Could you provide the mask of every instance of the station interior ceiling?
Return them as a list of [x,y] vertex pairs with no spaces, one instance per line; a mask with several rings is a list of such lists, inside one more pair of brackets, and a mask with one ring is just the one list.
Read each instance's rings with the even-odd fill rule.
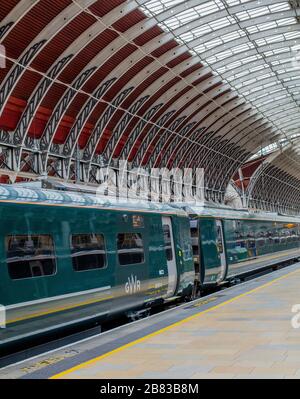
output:
[[44,177],[90,185],[99,184],[99,171],[104,165],[117,168],[118,160],[126,160],[131,168],[203,168],[205,173],[205,196],[208,201],[225,203],[229,185],[246,198],[247,207],[285,213],[300,213],[300,0],[63,0],[5,0],[0,7],[0,182],[5,183],[34,180]]

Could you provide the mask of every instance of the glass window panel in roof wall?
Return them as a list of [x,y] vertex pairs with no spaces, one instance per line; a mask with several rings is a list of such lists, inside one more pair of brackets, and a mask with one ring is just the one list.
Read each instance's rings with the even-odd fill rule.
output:
[[225,17],[213,22],[203,25],[191,30],[191,31],[179,36],[180,38],[184,40],[184,38],[189,38],[189,40],[188,41],[205,35],[212,32],[230,25],[235,22],[233,18],[229,17]]
[[196,38],[195,34],[191,32],[186,32],[188,33],[183,34],[177,37],[179,37],[179,38],[187,43],[195,39],[196,39]]
[[268,22],[261,24],[255,25],[248,27],[246,27],[247,32],[250,34],[252,34],[265,31],[266,30],[276,28],[278,27],[278,25],[277,21],[270,21],[272,22]]
[[252,0],[225,0],[224,3],[226,3],[229,7],[238,5],[245,4],[251,1],[254,1]]
[[260,83],[260,81],[276,75],[273,73],[267,73],[257,77],[255,77],[251,78],[251,74],[249,75],[249,79],[242,82],[241,81],[241,86],[246,86],[254,83],[258,83],[258,84],[257,88],[260,89],[259,81]]
[[170,28],[173,29],[175,29],[181,26],[198,18],[199,18],[199,15],[195,10],[191,9],[183,13],[175,15],[175,16],[164,21],[164,24]]
[[252,10],[248,10],[236,13],[235,15],[238,19],[238,20],[242,22],[243,21],[260,16],[265,15],[263,14],[268,14],[270,11],[268,7],[262,7]]
[[280,42],[284,41],[285,39],[283,35],[274,35],[276,36],[271,36],[254,40],[254,41],[258,47],[273,43]]
[[255,96],[256,100],[259,100],[267,97],[271,95],[273,95],[278,92],[282,91],[284,89],[279,88],[275,90],[273,90],[271,91],[266,93],[264,92],[263,94]]
[[[242,37],[246,35],[243,31],[239,30],[239,31],[232,32],[221,36],[215,39],[202,44],[202,45],[195,47],[195,51],[199,52],[200,53],[206,50],[211,49],[220,45],[228,43],[232,41],[237,40]],[[221,59],[231,54],[227,53],[226,54],[226,55],[223,54],[224,52],[218,54],[218,58]],[[228,51],[230,50],[226,50],[226,52]],[[209,62],[208,60],[209,58],[206,60]]]
[[275,49],[264,52],[265,57],[267,57],[271,56],[285,53],[289,53],[291,50],[291,48],[290,47],[287,47],[283,48]]
[[221,18],[213,22],[210,22],[209,24],[213,30],[217,30],[223,27],[228,26],[235,23],[235,21],[233,17],[223,17],[225,18]]
[[195,7],[194,8],[201,16],[205,16],[218,11],[221,10],[225,9],[224,5],[221,0],[217,0],[213,1],[209,1],[205,3]]
[[157,14],[162,12],[180,3],[186,3],[182,0],[150,0],[144,4],[144,7],[148,8],[152,13]]
[[293,32],[287,32],[283,34],[271,36],[259,39],[256,39],[255,42],[257,46],[263,46],[267,44],[270,44],[278,42],[284,42],[287,40],[291,40],[296,39],[300,37],[300,32],[295,32],[297,31]]
[[178,18],[175,17],[171,19],[167,21],[166,21],[161,25],[163,25],[172,30],[173,29],[175,29],[179,27],[180,25],[180,20],[179,22]]
[[197,37],[200,37],[204,35],[213,31],[212,27],[208,24],[206,24],[190,31]]
[[294,18],[288,18],[278,19],[277,21],[277,25],[280,26],[284,26],[297,24],[297,22],[296,18],[292,17]]

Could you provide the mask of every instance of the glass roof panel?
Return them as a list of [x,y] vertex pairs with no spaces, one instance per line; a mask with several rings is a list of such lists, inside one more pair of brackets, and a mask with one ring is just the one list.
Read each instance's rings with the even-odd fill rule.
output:
[[[299,9],[292,8],[291,2],[287,0],[150,0],[136,0],[144,11],[157,18],[162,28],[173,33],[175,38],[181,43],[186,45],[193,56],[199,57],[202,63],[209,66],[215,72],[241,96],[248,100],[276,130],[280,129],[280,109],[285,118],[287,109],[299,109],[300,85],[300,14]],[[272,106],[273,102],[277,112],[272,114]],[[287,132],[281,130],[282,137],[286,136]]]

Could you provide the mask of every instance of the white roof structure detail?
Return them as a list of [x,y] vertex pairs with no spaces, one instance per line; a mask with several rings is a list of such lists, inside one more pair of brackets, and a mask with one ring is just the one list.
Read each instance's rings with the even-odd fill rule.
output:
[[[298,1],[268,0],[156,0],[136,0],[144,12],[149,16],[154,17],[165,30],[173,33],[177,40],[188,47],[193,54],[198,56],[204,64],[208,65],[226,82],[257,109],[274,127],[280,131],[282,137],[288,138],[296,132],[300,132],[299,108],[300,102],[300,12]],[[276,119],[273,114],[273,106],[279,102],[279,106],[276,110]],[[286,125],[284,117],[294,115]]]

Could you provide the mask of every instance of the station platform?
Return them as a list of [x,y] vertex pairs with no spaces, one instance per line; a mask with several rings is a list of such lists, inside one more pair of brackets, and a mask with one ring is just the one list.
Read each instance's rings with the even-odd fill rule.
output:
[[[168,378],[173,379],[234,378],[300,378],[300,330],[297,323],[297,314],[292,311],[293,306],[300,303],[300,262],[288,267],[218,292],[190,303],[186,303],[153,316],[143,319],[47,353],[27,361],[0,369],[0,378],[26,378],[78,379],[82,378],[95,379]],[[291,322],[294,316],[295,325]],[[300,305],[296,311],[300,313]]]

